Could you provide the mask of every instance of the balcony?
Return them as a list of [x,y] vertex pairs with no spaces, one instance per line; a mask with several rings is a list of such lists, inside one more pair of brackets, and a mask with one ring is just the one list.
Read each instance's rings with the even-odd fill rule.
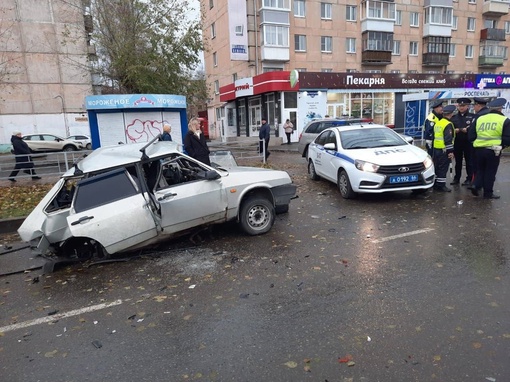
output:
[[506,40],[505,29],[487,28],[482,30],[481,29],[480,41],[487,40],[504,41]]
[[449,54],[447,53],[423,53],[422,61],[422,65],[425,66],[447,66],[449,63]]
[[509,13],[509,5],[508,1],[489,0],[485,0],[483,4],[483,8],[482,15],[488,17],[499,17],[505,15]]
[[478,66],[488,68],[492,67],[492,68],[496,67],[503,66],[504,62],[504,57],[490,56],[485,55],[485,56],[480,55],[479,58],[479,62]]
[[362,52],[362,64],[369,65],[386,65],[391,64],[391,51],[381,51],[367,50]]

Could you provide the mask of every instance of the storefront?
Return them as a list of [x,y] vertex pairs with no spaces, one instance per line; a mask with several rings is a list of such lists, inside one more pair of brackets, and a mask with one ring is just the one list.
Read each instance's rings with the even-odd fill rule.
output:
[[421,135],[423,122],[429,110],[428,103],[429,99],[443,98],[452,102],[461,97],[492,97],[505,94],[503,90],[490,90],[491,86],[499,84],[508,88],[510,98],[510,76],[484,76],[488,83],[473,74],[419,74],[409,73],[401,74],[365,73],[281,72],[266,73],[252,78],[239,80],[220,89],[220,100],[225,102],[226,126],[222,131],[222,139],[226,140],[231,137],[258,135],[261,115],[267,116],[270,125],[276,128],[276,136],[283,136],[282,122],[290,118],[298,132],[291,139],[296,142],[303,128],[310,120],[327,116],[335,118],[344,117],[360,117],[372,119],[374,123],[385,124],[407,134],[415,136]]

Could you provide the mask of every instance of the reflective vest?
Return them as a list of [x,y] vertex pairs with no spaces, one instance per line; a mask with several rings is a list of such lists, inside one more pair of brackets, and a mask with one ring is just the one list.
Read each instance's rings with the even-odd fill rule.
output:
[[434,136],[433,147],[436,149],[445,149],[446,147],[444,140],[444,131],[447,126],[452,123],[448,120],[449,119],[443,118],[437,122],[434,126]]
[[433,131],[435,124],[437,124],[440,120],[432,111],[426,118],[424,125],[424,138],[432,140],[433,138],[434,131]]
[[477,118],[476,123],[476,130],[477,138],[473,143],[473,147],[483,147],[500,146],[502,142],[502,137],[503,125],[507,117],[499,114],[493,113],[489,113],[484,115]]

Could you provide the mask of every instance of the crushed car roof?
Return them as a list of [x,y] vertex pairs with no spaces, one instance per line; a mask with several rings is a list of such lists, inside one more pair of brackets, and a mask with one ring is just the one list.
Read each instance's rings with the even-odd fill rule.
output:
[[[123,144],[116,146],[101,147],[95,150],[77,164],[78,169],[85,173],[91,172],[107,168],[111,168],[138,162],[142,159],[143,155],[142,149],[146,146],[145,153],[148,158],[155,158],[173,153],[180,153],[179,146],[176,142],[161,141],[157,141],[151,144],[145,143]],[[72,176],[75,172],[74,168],[66,172],[63,176]]]

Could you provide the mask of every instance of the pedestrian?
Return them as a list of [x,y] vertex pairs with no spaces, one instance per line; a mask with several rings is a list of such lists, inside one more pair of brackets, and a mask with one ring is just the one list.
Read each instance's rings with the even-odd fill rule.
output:
[[443,100],[430,100],[430,106],[432,110],[426,118],[424,122],[424,132],[425,146],[428,153],[432,156],[433,154],[433,149],[434,129],[435,124],[437,124],[442,117],[443,113]]
[[210,151],[207,145],[205,137],[201,131],[200,126],[200,121],[196,118],[192,118],[189,123],[188,127],[188,131],[184,138],[184,148],[188,155],[197,160],[207,165],[211,166],[209,155]]
[[455,129],[454,149],[455,165],[455,173],[454,178],[451,184],[456,185],[460,183],[462,173],[463,163],[465,161],[466,173],[465,181],[461,184],[464,186],[470,186],[473,174],[471,154],[473,150],[471,142],[468,139],[468,131],[476,117],[473,113],[469,112],[469,107],[472,101],[468,98],[459,98],[457,101],[457,112],[451,119]]
[[433,155],[432,155],[435,168],[435,179],[434,190],[441,192],[451,192],[451,189],[446,186],[446,177],[451,161],[454,157],[454,150],[453,143],[455,134],[453,123],[450,121],[456,109],[455,105],[446,105],[442,110],[442,117],[438,122],[434,124],[433,149]]
[[163,125],[163,132],[161,136],[161,140],[164,141],[172,141],[171,132],[171,125],[167,123]]
[[287,137],[287,144],[291,144],[291,135],[293,132],[294,131],[292,121],[291,123],[290,119],[287,119],[283,126],[285,133]]
[[34,164],[30,155],[31,151],[28,145],[22,138],[22,133],[18,131],[12,132],[11,141],[15,158],[16,164],[13,170],[8,177],[11,182],[16,182],[15,178],[19,172],[20,169],[24,169],[24,172],[32,176],[32,179],[35,180],[41,179],[41,177],[37,176],[34,169]]
[[268,148],[270,137],[270,126],[267,122],[266,118],[264,116],[261,120],[262,124],[259,131],[259,153],[263,153],[265,149],[265,160],[267,160],[270,154]]
[[493,187],[500,161],[501,150],[510,145],[510,120],[501,111],[508,101],[504,98],[497,98],[487,104],[489,112],[476,118],[476,125],[469,137],[476,152],[476,165],[477,171],[474,184],[471,189],[472,195],[479,196],[480,190],[483,189],[483,197],[487,199],[498,199],[501,197],[493,193]]

